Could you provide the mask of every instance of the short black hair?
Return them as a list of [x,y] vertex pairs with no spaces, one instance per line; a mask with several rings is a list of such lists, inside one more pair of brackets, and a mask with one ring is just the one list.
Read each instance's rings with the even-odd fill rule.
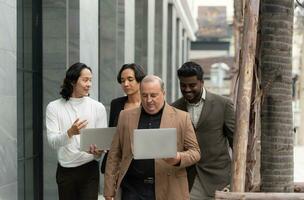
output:
[[141,82],[141,81],[146,75],[142,67],[139,65],[135,63],[131,63],[129,64],[125,64],[123,65],[118,73],[117,78],[118,83],[121,84],[121,76],[122,72],[126,69],[130,69],[134,71],[136,81],[139,83]]
[[203,80],[203,78],[204,72],[202,67],[198,64],[194,62],[190,61],[185,63],[177,70],[178,77],[185,77],[196,76],[198,80]]
[[80,76],[81,72],[83,69],[87,69],[91,71],[92,72],[91,68],[86,65],[86,64],[77,62],[79,63],[74,63],[74,64],[70,66],[66,72],[65,79],[64,77],[63,83],[61,87],[60,95],[67,101],[69,100],[73,92],[73,84],[75,84]]

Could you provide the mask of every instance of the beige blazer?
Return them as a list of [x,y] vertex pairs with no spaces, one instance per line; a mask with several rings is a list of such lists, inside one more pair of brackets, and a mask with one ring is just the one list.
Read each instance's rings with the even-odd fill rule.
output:
[[[185,112],[177,109],[167,104],[166,104],[163,111],[160,128],[177,128],[177,147],[179,152],[181,152],[181,161],[180,166],[171,166],[161,159],[155,159],[155,190],[156,200],[184,200],[189,199],[189,195],[187,179],[187,175],[185,167],[192,165],[200,160],[200,152],[199,148],[193,127],[191,123],[190,116]],[[108,156],[105,175],[104,190],[104,196],[115,196],[116,198],[122,180],[128,169],[133,157],[132,151],[133,147],[133,130],[137,128],[140,116],[141,108],[136,108],[129,110],[123,110],[120,114],[118,122],[116,135],[114,137]]]

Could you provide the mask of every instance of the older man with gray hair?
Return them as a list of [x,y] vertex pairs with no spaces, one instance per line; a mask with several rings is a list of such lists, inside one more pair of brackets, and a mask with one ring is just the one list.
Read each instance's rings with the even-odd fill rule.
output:
[[[200,152],[193,127],[189,116],[186,112],[176,109],[165,102],[165,96],[164,83],[159,77],[152,75],[148,75],[142,80],[140,88],[141,96],[141,107],[122,111],[119,117],[116,134],[114,137],[109,153],[106,167],[104,195],[106,200],[117,199],[118,194],[117,190],[121,190],[121,196],[122,200],[132,200],[136,199],[155,200],[180,200],[189,199],[189,195],[187,179],[186,167],[196,163],[200,158]],[[177,154],[175,158],[134,160],[131,148],[134,129],[154,129],[157,128],[176,128],[177,132]]]

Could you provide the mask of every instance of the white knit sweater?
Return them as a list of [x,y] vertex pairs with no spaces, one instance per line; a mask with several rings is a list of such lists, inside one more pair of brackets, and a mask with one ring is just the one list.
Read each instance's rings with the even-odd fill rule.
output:
[[46,109],[46,118],[47,138],[49,143],[51,147],[57,150],[57,155],[58,161],[62,167],[76,167],[84,164],[93,160],[94,156],[91,154],[79,150],[80,146],[80,135],[75,135],[69,138],[67,131],[78,117],[81,121],[85,119],[89,122],[86,128],[98,128],[107,127],[107,117],[105,108],[102,103],[96,101],[89,97],[83,97],[81,98],[71,98],[67,101],[63,98],[53,101],[49,103]]

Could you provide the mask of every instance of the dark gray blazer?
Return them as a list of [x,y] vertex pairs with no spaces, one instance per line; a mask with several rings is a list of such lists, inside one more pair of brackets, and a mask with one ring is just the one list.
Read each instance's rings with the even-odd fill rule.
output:
[[[206,97],[199,121],[196,129],[195,129],[197,138],[201,152],[201,158],[195,167],[189,168],[188,175],[189,187],[191,187],[193,183],[195,175],[197,174],[205,190],[209,196],[214,196],[215,190],[220,190],[230,183],[231,169],[231,160],[228,149],[228,141],[231,148],[233,145],[233,138],[235,119],[235,113],[233,104],[231,100],[225,97],[206,91]],[[187,111],[187,106],[184,98],[180,98],[171,105],[182,110]]]

